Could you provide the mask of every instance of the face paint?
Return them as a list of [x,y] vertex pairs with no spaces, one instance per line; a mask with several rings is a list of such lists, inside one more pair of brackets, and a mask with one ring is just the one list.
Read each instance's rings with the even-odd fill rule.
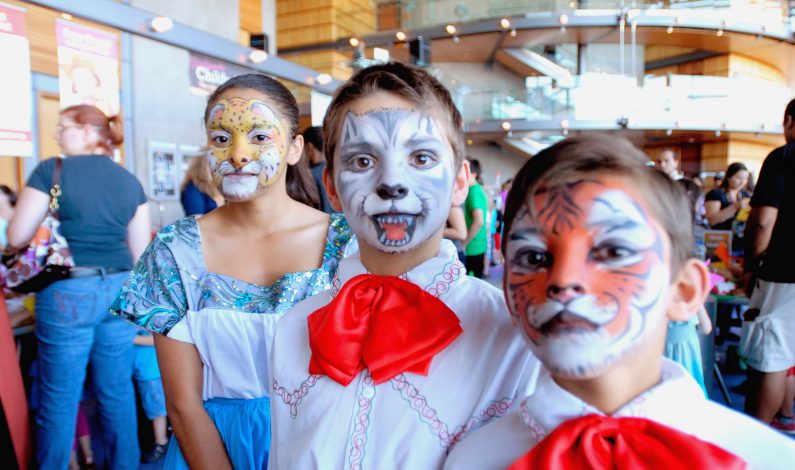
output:
[[233,98],[219,100],[210,111],[207,126],[209,141],[208,157],[214,182],[226,198],[233,201],[242,201],[251,199],[259,189],[269,186],[276,181],[286,167],[287,140],[288,133],[274,111],[263,102],[257,99]]
[[519,211],[509,234],[507,254],[506,296],[512,313],[518,320],[534,354],[557,376],[573,379],[583,379],[597,376],[634,351],[655,332],[665,312],[670,279],[669,243],[666,233],[624,182],[605,177],[558,185],[538,192],[533,200],[539,217],[533,218],[526,206]]
[[378,250],[389,253],[398,253],[412,250],[437,233],[444,225],[449,213],[455,174],[451,147],[433,118],[417,110],[374,110],[358,116],[350,112],[346,115],[337,152],[335,184],[338,191],[346,218],[359,239]]

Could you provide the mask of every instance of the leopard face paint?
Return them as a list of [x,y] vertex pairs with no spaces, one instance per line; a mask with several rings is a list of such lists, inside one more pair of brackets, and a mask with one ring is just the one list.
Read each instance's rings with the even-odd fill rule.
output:
[[349,112],[345,118],[336,159],[335,185],[339,193],[346,218],[359,239],[375,249],[388,253],[398,253],[412,250],[436,234],[444,225],[449,212],[455,175],[452,148],[434,118],[415,110],[379,109],[360,115]]
[[535,355],[557,376],[573,379],[583,379],[597,376],[634,351],[656,331],[665,314],[670,278],[670,243],[664,230],[624,181],[604,177],[564,184],[538,191],[534,200],[537,217],[532,217],[526,206],[520,210],[508,235],[506,279],[506,297],[512,314],[516,317]]
[[246,99],[235,97],[219,100],[210,111],[207,125],[210,169],[215,183],[226,199],[233,201],[243,201],[251,199],[258,190],[272,185],[285,170],[288,145],[288,132],[274,111],[265,103],[257,99]]

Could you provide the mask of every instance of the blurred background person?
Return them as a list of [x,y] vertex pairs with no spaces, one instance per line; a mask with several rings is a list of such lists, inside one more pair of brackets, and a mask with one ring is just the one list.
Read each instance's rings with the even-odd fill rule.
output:
[[443,233],[443,237],[452,241],[457,251],[459,260],[463,263],[465,263],[465,253],[463,247],[463,243],[467,237],[467,227],[465,219],[464,210],[462,206],[452,206],[449,213]]
[[749,181],[750,173],[744,164],[738,162],[730,164],[719,188],[711,190],[706,194],[704,206],[707,220],[713,230],[728,230],[733,231],[732,242],[732,251],[739,254],[742,252],[743,244],[742,245],[745,218],[740,217],[739,224],[734,224],[742,208],[748,208],[751,195],[744,189]]
[[0,185],[0,251],[4,250],[8,243],[6,231],[8,224],[13,215],[17,199],[16,193],[10,188],[4,185]]
[[209,168],[209,163],[207,159],[203,157],[193,157],[190,163],[181,187],[180,200],[186,216],[206,214],[218,206],[218,202],[223,200],[219,192],[213,183]]
[[306,153],[312,175],[317,185],[321,205],[318,209],[330,214],[334,211],[327,198],[325,190],[322,182],[323,172],[326,166],[326,160],[323,151],[322,129],[316,125],[305,129],[303,133],[304,143],[304,152]]
[[679,158],[674,149],[666,148],[659,153],[656,160],[656,167],[661,171],[668,175],[671,179],[676,180],[682,178],[682,174],[679,171]]
[[470,168],[469,192],[464,205],[464,212],[467,229],[467,237],[463,244],[466,256],[466,267],[468,274],[478,278],[483,278],[485,266],[485,256],[488,246],[486,222],[487,224],[488,200],[486,194],[482,186],[480,161],[472,159],[468,160]]
[[[137,421],[132,376],[135,327],[109,314],[108,310],[134,262],[140,257],[149,240],[149,213],[143,188],[135,177],[112,160],[113,151],[122,141],[122,123],[119,115],[109,118],[95,106],[77,104],[60,111],[55,137],[63,155],[61,182],[63,192],[58,212],[62,234],[67,240],[77,267],[71,269],[71,278],[54,282],[36,294],[36,335],[38,342],[39,406],[35,421],[38,468],[67,469],[76,427],[77,412],[89,363],[103,428],[103,440],[108,447],[109,467],[116,469],[138,469],[139,446],[130,444],[130,436],[137,436]],[[47,213],[57,157],[40,162],[33,172],[18,199],[15,213],[8,228],[8,240],[10,249],[22,249],[27,245]]]

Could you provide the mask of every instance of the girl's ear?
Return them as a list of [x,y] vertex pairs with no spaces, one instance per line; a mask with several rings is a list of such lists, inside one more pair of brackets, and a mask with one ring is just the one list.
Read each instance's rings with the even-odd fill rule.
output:
[[709,293],[709,272],[707,266],[699,260],[693,259],[689,259],[684,264],[677,275],[672,285],[671,299],[668,308],[668,319],[675,321],[687,321],[702,308],[705,301]]
[[295,165],[299,161],[302,156],[304,143],[303,136],[299,134],[293,140],[290,144],[288,149],[287,162],[290,165]]

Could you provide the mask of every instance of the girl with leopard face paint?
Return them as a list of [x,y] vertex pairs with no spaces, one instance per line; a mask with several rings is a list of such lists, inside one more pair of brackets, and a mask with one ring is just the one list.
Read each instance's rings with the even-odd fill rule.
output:
[[114,305],[116,313],[153,332],[164,386],[168,411],[177,441],[171,440],[164,468],[266,468],[269,452],[270,430],[268,354],[277,321],[293,304],[329,288],[340,258],[345,254],[352,237],[343,216],[320,213],[316,185],[302,156],[303,139],[298,130],[298,109],[295,99],[283,85],[263,75],[242,75],[229,80],[210,97],[205,112],[209,166],[214,182],[228,203],[199,218],[187,217],[164,229],[152,243]]

